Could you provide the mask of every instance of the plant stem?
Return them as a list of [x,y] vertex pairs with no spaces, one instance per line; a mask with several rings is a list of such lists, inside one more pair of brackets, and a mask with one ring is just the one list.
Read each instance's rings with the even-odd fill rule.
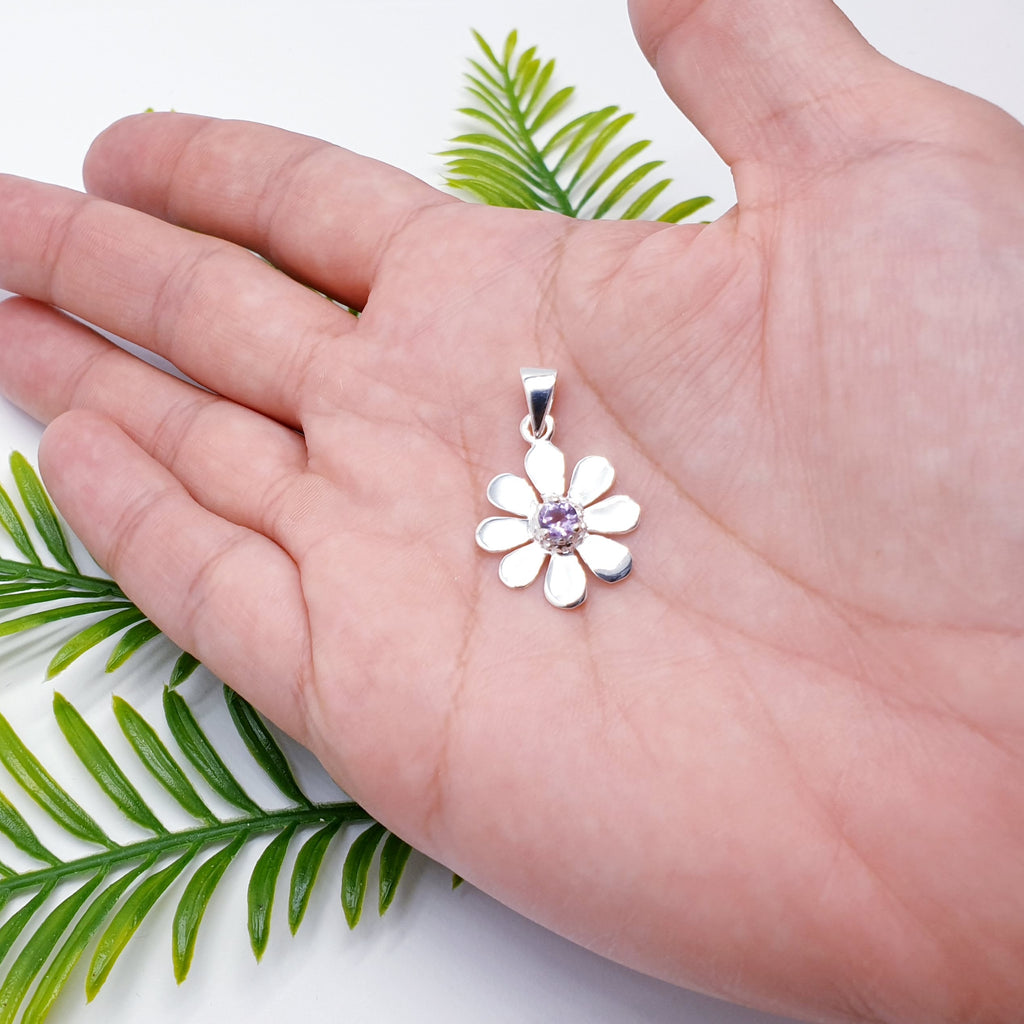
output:
[[112,869],[128,865],[150,857],[156,859],[194,846],[198,849],[233,839],[241,833],[245,841],[262,834],[282,831],[290,826],[299,827],[336,821],[343,823],[373,822],[372,816],[353,801],[346,801],[285,809],[260,815],[252,815],[207,826],[156,836],[77,859],[0,880],[0,906],[18,892],[37,889],[103,868]]

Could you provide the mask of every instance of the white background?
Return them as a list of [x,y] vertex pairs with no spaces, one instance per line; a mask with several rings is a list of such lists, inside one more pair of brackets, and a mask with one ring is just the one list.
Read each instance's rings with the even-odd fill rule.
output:
[[[173,4],[39,0],[15,4],[1,6],[0,169],[77,188],[81,158],[91,138],[113,119],[151,106],[258,120],[310,133],[395,163],[432,182],[440,180],[439,149],[459,130],[460,74],[472,50],[471,25],[496,43],[512,28],[558,61],[560,80],[577,86],[582,110],[614,102],[638,113],[634,136],[650,137],[679,184],[673,196],[709,193],[719,200],[705,215],[716,217],[733,201],[729,172],[663,95],[632,39],[623,0],[378,0],[255,0],[244,5],[206,0],[178,0]],[[289,937],[279,905],[267,956],[257,967],[248,949],[244,923],[245,882],[260,845],[254,844],[231,871],[202,928],[193,976],[178,990],[172,979],[169,936],[172,905],[153,914],[94,1004],[85,1006],[78,977],[53,1019],[78,1022],[193,1021],[500,1022],[652,1022],[656,1024],[766,1024],[777,1019],[670,987],[609,964],[543,931],[466,886],[452,895],[442,868],[413,862],[406,887],[383,922],[372,913],[354,933],[347,932],[337,898],[340,856],[329,858],[306,922],[296,939]],[[844,0],[844,10],[879,49],[913,68],[991,99],[1024,118],[1024,6],[1019,1]],[[0,650],[0,709],[63,778],[70,771],[63,743],[49,715],[50,688],[42,682],[45,648],[37,641],[6,643]],[[114,678],[102,676],[100,655],[60,679],[60,686],[117,750],[124,750],[110,726],[109,697],[112,686],[151,716],[158,716],[158,694],[170,656],[156,651]],[[187,689],[215,739],[231,738],[214,684],[200,675]],[[34,453],[39,428],[0,403],[0,449]],[[299,750],[302,775],[317,792],[330,799],[331,785]],[[256,795],[275,799],[250,776]],[[153,794],[171,824],[174,811]],[[89,799],[85,783],[74,790]]]

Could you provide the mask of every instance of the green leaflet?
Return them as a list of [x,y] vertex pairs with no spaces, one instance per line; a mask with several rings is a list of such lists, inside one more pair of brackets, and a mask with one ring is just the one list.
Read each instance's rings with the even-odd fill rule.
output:
[[172,689],[177,688],[191,676],[200,663],[194,656],[187,652],[182,652],[177,659],[173,667],[171,677],[168,685]]
[[91,648],[145,618],[142,612],[133,605],[108,616],[84,629],[67,641],[53,657],[47,668],[47,678],[51,679],[62,671],[75,660]]
[[388,834],[381,853],[379,864],[379,884],[378,913],[382,917],[391,904],[397,892],[397,888],[413,848],[394,834]]
[[10,458],[10,465],[18,490],[35,526],[51,554],[62,568],[73,573],[79,571],[69,551],[64,533],[52,505],[38,476],[32,467],[20,452],[13,452]]
[[89,943],[123,894],[143,871],[147,870],[153,863],[151,859],[140,864],[133,870],[113,882],[90,904],[52,960],[29,1002],[23,1015],[21,1024],[38,1024],[45,1019],[75,967],[84,954]]
[[113,699],[114,713],[127,739],[144,765],[158,782],[162,785],[189,814],[202,821],[213,822],[217,820],[211,811],[203,801],[177,762],[170,753],[152,726],[130,705],[116,695]]
[[[59,863],[58,858],[41,843],[36,835],[20,813],[4,794],[0,793],[0,831],[8,837],[17,847],[38,860],[52,864]],[[14,873],[7,868],[4,873]]]
[[0,487],[0,524],[8,534],[22,555],[31,562],[38,565],[41,561],[26,530],[22,519],[6,490]]
[[345,916],[350,928],[355,928],[360,918],[366,890],[369,870],[377,848],[387,832],[383,825],[375,823],[360,834],[351,845],[343,867],[342,900]]
[[27,605],[67,600],[82,600],[82,594],[74,589],[25,589],[23,585],[16,590],[0,593],[0,610],[23,607]]
[[187,885],[176,910],[172,936],[172,954],[176,981],[180,984],[185,980],[192,962],[199,927],[214,891],[224,873],[243,845],[246,836],[240,833],[231,843],[208,858],[194,874]]
[[296,829],[292,825],[276,837],[265,849],[258,860],[250,880],[248,891],[248,918],[251,945],[257,960],[262,959],[269,937],[269,927],[277,881],[286,851]]
[[295,862],[290,886],[288,919],[291,932],[295,934],[305,914],[311,894],[323,860],[331,841],[344,823],[338,820],[329,823],[310,837],[301,848]]
[[[623,207],[622,220],[642,217],[671,183],[671,178],[651,179],[663,161],[637,162],[637,156],[651,144],[643,139],[614,150],[619,135],[634,117],[613,105],[561,121],[574,96],[574,87],[553,88],[555,61],[541,61],[534,46],[519,52],[516,32],[509,33],[500,55],[477,33],[473,33],[484,59],[471,61],[465,88],[471,103],[459,111],[475,122],[474,130],[457,136],[441,155],[446,157],[447,182],[451,187],[469,192],[490,205],[556,211],[568,216],[600,219]],[[710,200],[703,197],[676,204],[656,219],[675,222]]]
[[261,809],[245,792],[213,747],[198,723],[184,699],[169,688],[165,688],[163,699],[164,712],[173,737],[184,754],[212,788],[227,801],[247,813],[260,813]]
[[112,672],[118,668],[143,646],[151,640],[160,635],[160,629],[148,620],[144,620],[126,631],[110,654],[106,666],[106,672]]
[[84,840],[104,846],[111,846],[111,841],[99,826],[87,813],[49,774],[25,746],[4,717],[0,714],[0,760],[14,778],[34,801],[49,814],[54,821],[72,835]]
[[129,606],[123,601],[85,601],[79,604],[62,605],[48,610],[0,622],[0,637],[5,636],[46,625],[52,622],[81,615],[92,614],[99,611],[122,610]]
[[101,869],[52,910],[18,955],[0,986],[0,1024],[11,1024],[31,985],[43,969],[48,958],[75,917],[104,878],[105,871]]
[[232,718],[239,733],[253,757],[274,783],[284,796],[296,803],[309,805],[309,801],[299,786],[281,749],[260,717],[248,702],[225,686],[224,695]]
[[37,911],[53,891],[55,884],[51,882],[39,889],[32,899],[28,902],[7,920],[0,928],[0,962],[4,959],[11,948]]
[[77,756],[106,794],[126,817],[154,833],[163,834],[167,831],[102,743],[75,708],[60,693],[54,693],[53,708],[58,725]]
[[661,215],[658,220],[663,222],[676,223],[698,211],[714,201],[705,195],[681,202]]
[[145,917],[159,898],[181,872],[198,851],[198,846],[193,846],[167,867],[155,874],[144,879],[118,910],[100,939],[90,965],[86,981],[86,994],[89,1002],[95,997],[121,953]]

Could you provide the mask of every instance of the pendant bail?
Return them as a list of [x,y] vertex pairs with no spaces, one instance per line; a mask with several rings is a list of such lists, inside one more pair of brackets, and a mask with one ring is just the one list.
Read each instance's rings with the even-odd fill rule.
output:
[[520,371],[528,408],[527,423],[534,439],[540,438],[544,434],[552,403],[557,373],[554,369],[538,368],[521,368]]

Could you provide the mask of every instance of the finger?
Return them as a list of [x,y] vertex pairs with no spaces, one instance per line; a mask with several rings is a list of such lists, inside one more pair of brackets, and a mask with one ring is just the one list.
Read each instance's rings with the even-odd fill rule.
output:
[[364,306],[383,250],[406,223],[427,207],[458,202],[400,170],[315,139],[256,124],[177,114],[145,114],[118,122],[97,138],[87,157],[84,174],[89,191],[193,229],[232,240],[267,257],[274,265],[357,308]]
[[133,441],[173,473],[200,504],[236,524],[267,533],[275,521],[267,513],[268,503],[262,497],[304,470],[308,456],[301,436],[270,419],[180,380],[124,352],[82,324],[51,308],[22,297],[0,302],[0,393],[45,424],[72,409],[95,411],[118,425]]
[[356,326],[355,317],[285,276],[248,251],[220,240],[182,230],[142,213],[80,193],[8,176],[0,176],[0,284],[10,290],[67,310],[103,328],[160,354],[202,385],[290,424],[296,424],[309,366],[320,366],[316,353],[329,350]]
[[637,38],[670,96],[731,166],[742,159],[789,165],[810,161],[816,165],[833,159],[851,143],[862,140],[868,126],[866,113],[857,100],[858,90],[871,85],[876,86],[898,69],[870,47],[831,0],[786,0],[781,4],[760,0],[629,0],[630,15]]
[[300,741],[307,735],[301,699],[310,671],[309,632],[295,563],[269,539],[226,521],[201,507],[169,472],[153,460],[111,422],[94,413],[76,411],[57,418],[45,433],[40,449],[40,465],[46,484],[71,526],[103,568],[116,578],[127,594],[172,640],[204,662],[219,677],[233,681],[258,707]]

